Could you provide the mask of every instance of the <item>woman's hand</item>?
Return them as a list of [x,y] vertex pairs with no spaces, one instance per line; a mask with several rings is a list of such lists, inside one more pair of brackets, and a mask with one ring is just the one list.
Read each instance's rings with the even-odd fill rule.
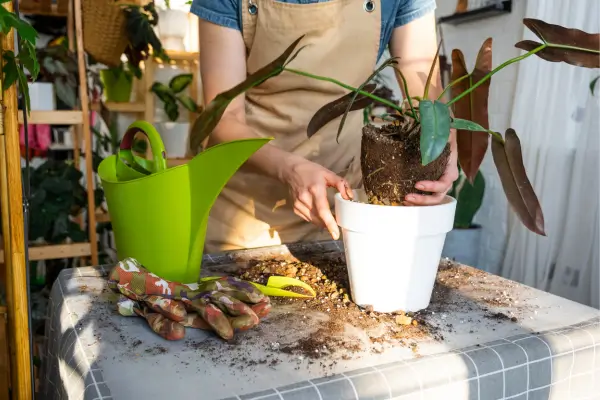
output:
[[407,205],[433,205],[440,204],[449,190],[451,189],[453,184],[458,178],[459,174],[457,164],[457,155],[456,130],[452,129],[451,131],[449,140],[451,151],[448,164],[444,173],[438,181],[421,181],[416,183],[415,187],[420,190],[433,193],[430,195],[416,194],[416,193],[407,195],[404,204]]
[[339,239],[339,229],[336,221],[331,212],[327,196],[327,187],[336,188],[344,199],[348,200],[352,199],[352,192],[347,181],[337,175],[331,171],[318,164],[299,157],[292,159],[286,160],[281,170],[281,180],[289,185],[291,194],[294,200],[293,207],[295,213],[306,221],[327,228],[334,240]]

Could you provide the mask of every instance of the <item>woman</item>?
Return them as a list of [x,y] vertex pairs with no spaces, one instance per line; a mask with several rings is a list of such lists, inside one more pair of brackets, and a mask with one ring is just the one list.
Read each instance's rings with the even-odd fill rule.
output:
[[[339,230],[331,211],[334,189],[348,199],[351,195],[350,189],[361,185],[359,153],[361,140],[362,112],[353,112],[348,116],[340,141],[336,142],[337,120],[329,123],[308,140],[306,129],[313,114],[325,104],[345,94],[343,90],[332,84],[284,72],[234,100],[211,136],[209,144],[254,137],[275,137],[273,141],[256,152],[226,186],[211,211],[205,249],[210,252],[240,248],[249,248],[301,241],[327,239],[327,233],[336,240],[339,236]],[[289,67],[334,78],[357,87],[372,73],[384,49],[389,46],[391,55],[399,58],[399,67],[407,78],[410,93],[421,93],[437,48],[434,13],[436,0],[194,0],[190,10],[200,18],[201,71],[205,101],[209,102],[219,93],[232,87],[278,56],[298,37],[306,35],[298,47],[306,46]],[[452,132],[450,140],[453,152],[449,166],[438,182],[418,182],[416,187],[434,194],[426,196],[415,194],[406,197],[407,205],[427,205],[439,203],[457,177],[455,138]],[[430,94],[437,97],[441,92],[438,73]]]

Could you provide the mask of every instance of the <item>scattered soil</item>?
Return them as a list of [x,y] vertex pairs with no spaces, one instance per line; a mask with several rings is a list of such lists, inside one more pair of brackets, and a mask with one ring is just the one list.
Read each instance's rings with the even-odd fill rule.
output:
[[378,127],[367,125],[363,128],[361,147],[361,165],[364,187],[370,204],[402,205],[405,196],[410,193],[428,193],[416,190],[415,185],[420,180],[438,180],[444,172],[450,155],[450,148],[448,144],[442,154],[435,160],[424,167],[421,162],[420,141],[420,126],[414,124],[414,120],[398,116],[398,120],[394,123]]
[[[316,298],[306,299],[275,297],[271,298],[275,307],[302,302],[301,312],[278,315],[278,322],[296,326],[305,321],[307,317],[315,313],[325,314],[328,318],[319,324],[316,330],[291,344],[280,347],[279,351],[289,354],[295,354],[312,359],[317,359],[335,352],[341,352],[347,355],[367,350],[378,353],[383,351],[384,344],[409,345],[408,341],[429,338],[444,340],[438,327],[427,323],[426,313],[380,313],[373,311],[371,307],[362,308],[351,301],[349,293],[349,281],[343,256],[306,262],[296,261],[290,262],[273,260],[257,262],[241,270],[238,275],[242,279],[265,284],[270,276],[277,275],[295,278],[310,284],[317,294]],[[346,333],[348,325],[366,333],[368,340]]]

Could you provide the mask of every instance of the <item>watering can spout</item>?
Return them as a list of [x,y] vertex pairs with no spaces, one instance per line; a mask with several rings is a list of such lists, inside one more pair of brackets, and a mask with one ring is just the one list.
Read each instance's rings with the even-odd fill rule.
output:
[[267,137],[266,138],[245,139],[222,143],[209,148],[192,159],[188,164],[191,193],[191,220],[198,222],[197,229],[191,232],[192,236],[192,243],[190,248],[189,261],[190,267],[201,264],[209,212],[225,185],[238,169],[258,150],[272,139]]

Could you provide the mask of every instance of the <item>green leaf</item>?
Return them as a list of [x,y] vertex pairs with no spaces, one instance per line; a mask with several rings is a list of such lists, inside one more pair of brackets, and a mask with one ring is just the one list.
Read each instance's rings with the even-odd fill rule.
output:
[[19,78],[19,74],[17,62],[12,51],[7,51],[2,55],[5,62],[3,69],[3,79],[2,84],[4,92],[13,85]]
[[150,91],[156,94],[159,99],[164,102],[173,102],[175,101],[175,97],[172,91],[169,87],[164,84],[159,82],[156,82],[151,86]]
[[544,219],[540,203],[526,174],[523,162],[520,141],[516,133],[513,129],[508,129],[505,134],[505,142],[495,136],[492,136],[492,151],[493,159],[500,177],[502,186],[508,201],[519,218],[526,227],[533,232],[545,236],[544,227]]
[[169,88],[176,94],[180,93],[188,87],[192,83],[193,79],[193,74],[181,74],[172,78],[169,83]]
[[595,77],[590,83],[589,87],[592,95],[594,95],[594,89],[596,85],[596,84],[600,78],[600,76]]
[[206,107],[201,115],[197,118],[192,127],[190,134],[190,147],[193,149],[198,149],[202,143],[212,132],[219,122],[229,104],[239,95],[271,78],[280,74],[285,68],[299,53],[303,47],[292,55],[297,45],[305,37],[302,35],[291,44],[281,55],[271,62],[248,76],[244,81],[230,89],[217,95]]
[[34,46],[35,46],[38,35],[37,31],[27,22],[19,18],[15,27],[19,35],[19,38],[24,40]]
[[192,112],[199,112],[201,109],[191,97],[187,95],[183,94],[180,95],[176,97],[179,102],[188,110]]
[[485,189],[485,181],[481,171],[478,171],[472,184],[464,178],[462,186],[458,192],[457,197],[457,203],[455,215],[454,226],[456,228],[460,228],[467,229],[473,227],[473,220],[475,215],[482,205]]
[[448,107],[440,101],[422,100],[419,103],[419,112],[421,116],[421,129],[420,148],[422,160],[422,164],[426,165],[438,158],[444,150],[449,140],[450,128],[450,115]]
[[34,45],[29,42],[25,41],[21,41],[20,46],[19,55],[18,57],[20,61],[29,72],[33,81],[36,80],[40,71],[40,66],[36,56],[36,50]]
[[165,112],[171,121],[176,121],[179,117],[179,108],[178,104],[174,101],[168,101],[164,102],[164,108]]
[[457,118],[452,118],[451,121],[451,128],[457,129],[458,130],[479,131],[488,133],[488,129],[486,129],[480,125],[474,122],[468,120]]
[[72,108],[77,107],[77,97],[76,88],[70,85],[62,79],[56,79],[54,83],[56,94],[58,98],[68,106]]
[[[310,121],[307,128],[307,136],[310,138],[320,129],[328,123],[349,111],[352,111],[365,108],[374,102],[371,98],[361,95],[353,99],[356,92],[351,92],[321,107],[313,116]],[[376,88],[376,83],[366,85],[362,90],[371,94]],[[338,138],[340,131],[338,128]]]
[[22,94],[25,100],[26,109],[28,116],[32,108],[31,107],[30,101],[28,81],[23,70],[22,65],[21,65],[17,68],[18,74],[19,90]]

